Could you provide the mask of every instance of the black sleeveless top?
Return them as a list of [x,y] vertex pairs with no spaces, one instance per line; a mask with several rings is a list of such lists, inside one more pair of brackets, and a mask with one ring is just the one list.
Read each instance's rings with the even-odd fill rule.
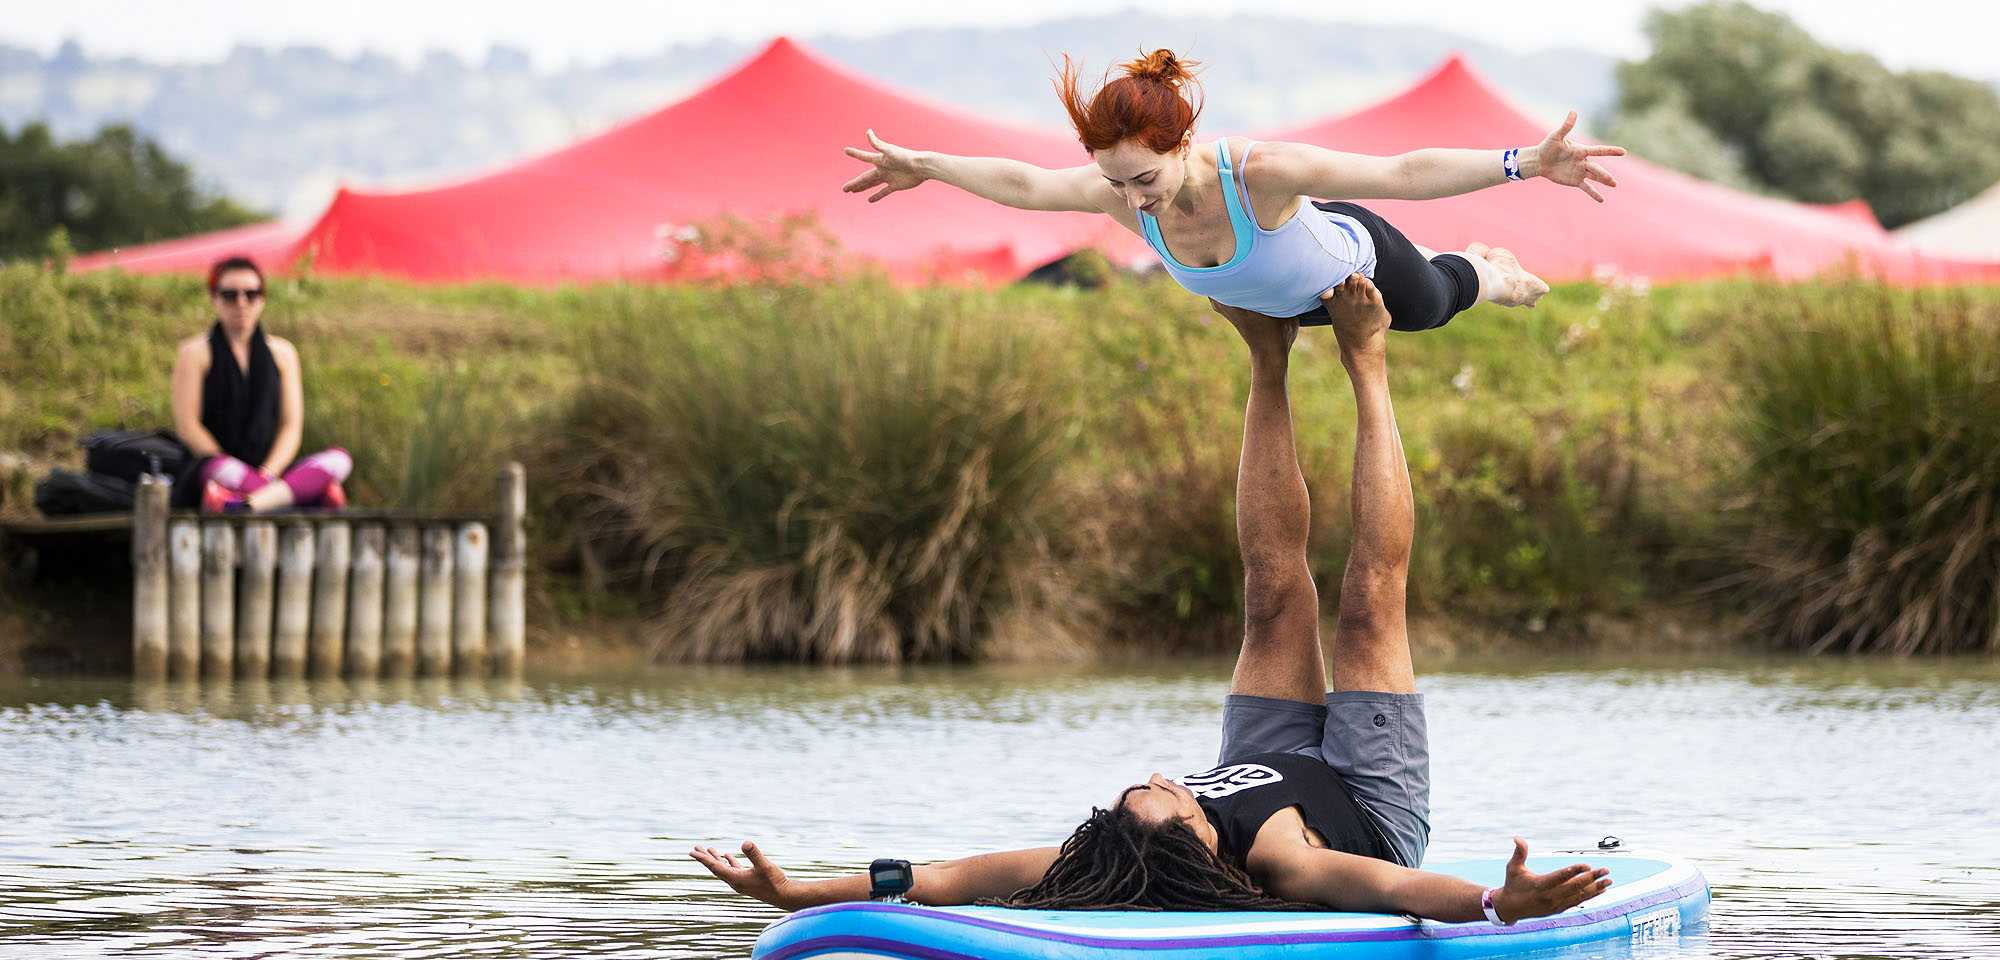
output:
[[1282,753],[1257,754],[1180,779],[1194,794],[1206,817],[1219,833],[1219,854],[1243,867],[1258,831],[1272,815],[1287,807],[1298,807],[1306,825],[1321,834],[1333,850],[1398,862],[1371,815],[1363,809],[1336,771],[1315,757]]
[[280,374],[260,324],[250,338],[248,371],[240,369],[219,321],[212,327],[208,340],[212,360],[202,388],[201,424],[213,435],[224,452],[256,469],[262,466],[275,441],[280,405]]

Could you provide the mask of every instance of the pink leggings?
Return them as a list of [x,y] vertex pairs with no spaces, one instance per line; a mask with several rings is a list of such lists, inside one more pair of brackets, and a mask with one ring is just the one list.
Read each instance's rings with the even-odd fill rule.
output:
[[[333,447],[299,460],[277,481],[288,485],[293,493],[293,502],[300,506],[313,506],[318,504],[332,484],[344,481],[352,469],[351,455],[343,448]],[[226,455],[218,455],[209,459],[201,471],[202,481],[213,481],[228,490],[246,496],[265,486],[269,481],[260,473],[242,461]]]

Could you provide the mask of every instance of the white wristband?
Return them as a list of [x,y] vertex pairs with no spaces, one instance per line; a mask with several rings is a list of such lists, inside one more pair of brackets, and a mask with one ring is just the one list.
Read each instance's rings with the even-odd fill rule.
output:
[[1482,909],[1486,917],[1492,924],[1502,926],[1512,926],[1511,922],[1501,920],[1494,904],[1494,896],[1497,891],[1494,887],[1482,891],[1481,902]]

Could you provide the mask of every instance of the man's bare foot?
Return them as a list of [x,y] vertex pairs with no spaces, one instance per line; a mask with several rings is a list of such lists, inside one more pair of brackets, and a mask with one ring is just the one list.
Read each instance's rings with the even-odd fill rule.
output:
[[1296,340],[1299,328],[1297,320],[1276,318],[1221,303],[1211,298],[1209,302],[1213,310],[1232,324],[1251,351],[1253,357],[1286,355]]
[[1355,273],[1341,284],[1323,293],[1321,299],[1328,312],[1330,324],[1345,358],[1386,355],[1386,336],[1391,320],[1378,289],[1363,275]]
[[1514,255],[1505,248],[1494,247],[1487,251],[1485,258],[1499,269],[1508,282],[1508,288],[1494,298],[1494,302],[1504,306],[1534,306],[1542,296],[1549,292],[1548,284],[1522,268]]

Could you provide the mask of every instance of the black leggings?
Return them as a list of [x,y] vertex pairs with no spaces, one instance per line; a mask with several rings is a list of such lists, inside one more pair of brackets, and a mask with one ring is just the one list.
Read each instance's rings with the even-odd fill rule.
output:
[[[1478,301],[1478,274],[1461,253],[1443,253],[1426,260],[1418,249],[1394,227],[1369,210],[1349,202],[1313,202],[1317,209],[1351,216],[1363,224],[1374,241],[1377,265],[1373,280],[1391,316],[1391,330],[1418,331],[1442,326],[1458,313],[1470,308]],[[1330,324],[1330,319],[1323,305],[1294,318],[1303,326]]]

